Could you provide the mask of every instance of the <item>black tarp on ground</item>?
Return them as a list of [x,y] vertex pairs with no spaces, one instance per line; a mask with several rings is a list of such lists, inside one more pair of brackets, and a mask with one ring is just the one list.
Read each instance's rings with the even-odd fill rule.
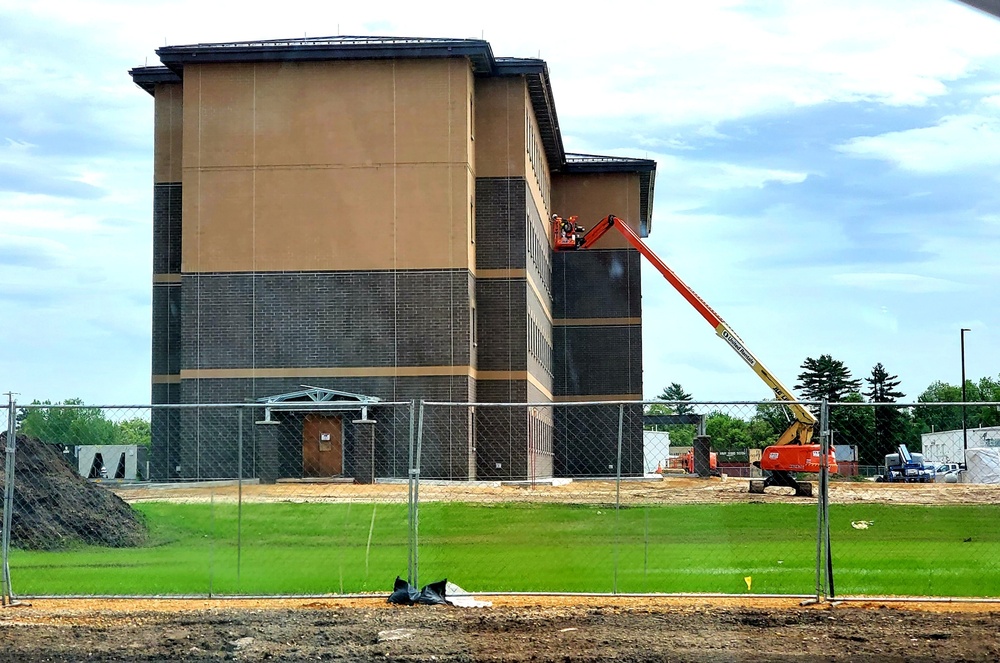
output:
[[418,591],[406,581],[397,576],[393,591],[386,602],[403,605],[450,605],[446,598],[446,589],[447,579],[428,584]]

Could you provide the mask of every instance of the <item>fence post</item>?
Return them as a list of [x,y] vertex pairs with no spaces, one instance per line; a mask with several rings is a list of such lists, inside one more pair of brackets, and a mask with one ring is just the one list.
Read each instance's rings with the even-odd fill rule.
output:
[[825,461],[822,455],[822,440],[826,439],[828,425],[826,400],[824,399],[820,405],[819,429],[821,452],[820,464],[821,468],[818,478],[816,534],[815,589],[815,600],[818,604],[823,600],[824,584],[823,577],[824,507],[823,509],[825,491],[823,481],[823,468]]
[[413,572],[414,576],[413,585],[417,587],[419,576],[419,493],[422,456],[422,444],[424,427],[425,407],[425,402],[421,399],[419,405],[416,442],[414,478],[413,540],[414,544],[413,552],[414,568]]
[[829,402],[825,397],[821,403],[820,470],[820,496],[818,501],[822,512],[822,535],[824,542],[826,573],[826,585],[823,589],[827,592],[827,598],[835,597],[829,514],[829,455],[830,451]]
[[0,603],[4,606],[13,605],[12,592],[9,565],[9,555],[14,499],[14,487],[15,473],[14,468],[16,448],[16,405],[12,393],[8,393],[8,422],[5,449],[5,488],[3,502],[2,545],[2,591],[0,591]]
[[[416,587],[419,562],[417,555],[417,505],[420,486],[420,438],[423,434],[424,418],[424,402],[420,400],[419,411],[416,399],[410,401],[410,456],[407,465],[407,495],[406,500],[409,525],[409,561],[407,569],[407,582]],[[418,424],[417,417],[418,410],[420,419]]]
[[615,525],[615,542],[613,564],[613,594],[617,594],[617,582],[620,529],[619,521],[620,511],[620,495],[623,435],[624,404],[619,404],[619,411],[617,450],[616,479]]
[[244,426],[243,422],[245,411],[243,408],[237,408],[236,412],[238,419],[238,456],[237,463],[238,485],[237,520],[237,558],[236,581],[237,592],[239,592],[241,575],[241,559],[242,547],[241,543],[242,523],[242,494],[243,472],[244,436]]

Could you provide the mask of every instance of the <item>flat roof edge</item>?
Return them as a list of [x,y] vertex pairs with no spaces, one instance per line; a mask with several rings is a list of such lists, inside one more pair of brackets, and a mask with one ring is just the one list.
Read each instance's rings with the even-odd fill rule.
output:
[[491,74],[495,72],[496,62],[488,42],[476,40],[347,39],[330,38],[326,39],[285,40],[168,46],[155,50],[161,62],[169,68],[179,71],[186,64],[227,62],[308,61],[374,59],[461,57],[468,57],[476,73]]
[[177,73],[165,66],[146,66],[130,69],[128,72],[135,84],[150,94],[154,94],[155,85],[167,83],[181,83],[182,79]]

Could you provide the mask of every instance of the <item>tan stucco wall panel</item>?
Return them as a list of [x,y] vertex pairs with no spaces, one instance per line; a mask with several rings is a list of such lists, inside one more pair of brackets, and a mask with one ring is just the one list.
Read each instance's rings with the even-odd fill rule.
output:
[[396,251],[399,261],[410,269],[453,267],[469,267],[468,254],[470,220],[467,170],[463,165],[441,166],[425,166],[418,167],[401,167],[397,169],[397,188],[408,193],[405,203],[396,206]]
[[253,119],[254,115],[254,64],[226,64],[222,65],[203,65],[185,68],[184,85],[184,168],[245,166],[253,163],[254,149]]
[[475,127],[476,157],[475,172],[477,177],[525,177],[525,137],[524,132],[526,87],[522,78],[518,77],[477,79],[475,93]]
[[[223,170],[195,171],[194,186],[184,186],[184,272],[246,271],[424,269],[469,267],[469,171],[462,165],[362,168]],[[406,194],[395,200],[391,193],[395,189]]]
[[345,165],[391,163],[393,152],[393,71],[390,62],[352,62],[317,63],[260,63],[255,68],[256,132],[256,164],[261,165]]
[[217,271],[241,271],[249,269],[252,263],[253,229],[253,171],[217,171],[195,172],[195,177],[186,177],[182,195],[182,272]]
[[282,270],[332,270],[387,269],[392,267],[391,239],[393,220],[393,199],[383,193],[392,189],[392,168],[367,168],[363,169],[258,170],[255,225],[256,229],[256,269],[265,271]]
[[474,80],[467,60],[457,58],[422,61],[381,61],[199,65],[186,68],[184,88],[184,271],[210,271],[451,268],[471,266],[471,202],[473,195],[469,101]]
[[398,163],[470,162],[469,141],[472,129],[468,126],[470,98],[470,64],[464,59],[453,58],[436,60],[396,60],[394,66],[394,84],[395,158]]
[[[553,174],[552,179],[552,212],[564,217],[578,215],[579,223],[588,229],[610,213],[626,220],[633,229],[639,230],[640,198],[639,176],[635,173],[598,173],[594,174]],[[609,232],[596,244],[594,248],[626,248],[630,246],[618,232]]]
[[181,182],[182,174],[183,100],[182,85],[178,83],[156,85],[154,92],[154,150],[153,171],[155,183],[168,183]]

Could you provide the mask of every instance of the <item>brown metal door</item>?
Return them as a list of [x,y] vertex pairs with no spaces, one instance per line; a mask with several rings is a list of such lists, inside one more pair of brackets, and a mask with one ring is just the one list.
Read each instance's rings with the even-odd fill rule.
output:
[[342,425],[340,417],[329,417],[310,414],[305,417],[303,427],[303,477],[329,477],[342,475],[343,471]]

